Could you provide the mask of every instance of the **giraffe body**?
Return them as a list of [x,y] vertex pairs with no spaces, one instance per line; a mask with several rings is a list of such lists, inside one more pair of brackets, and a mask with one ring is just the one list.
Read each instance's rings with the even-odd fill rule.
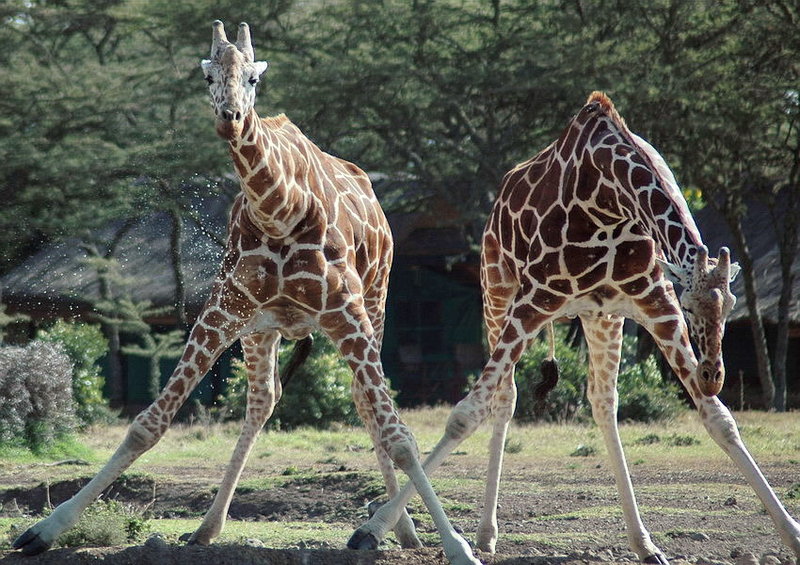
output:
[[[366,174],[355,165],[322,152],[284,116],[260,119],[254,108],[256,83],[268,65],[255,61],[248,26],[241,23],[236,44],[228,42],[221,22],[215,22],[210,60],[201,62],[211,92],[218,135],[226,140],[242,190],[232,206],[227,246],[211,294],[191,331],[183,354],[172,376],[156,400],[134,419],[122,444],[102,470],[81,491],[19,537],[13,545],[28,554],[39,553],[51,546],[58,535],[76,522],[83,510],[114,480],[165,433],[176,412],[216,360],[237,339],[241,339],[249,384],[245,422],[222,483],[200,527],[190,536],[190,543],[207,544],[221,532],[235,488],[256,438],[282,393],[275,360],[281,338],[300,339],[319,328],[331,339],[354,371],[352,390],[356,407],[371,437],[390,497],[399,491],[394,465],[406,472],[419,489],[442,536],[447,555],[454,563],[476,565],[468,544],[453,530],[420,464],[414,438],[397,413],[385,383],[380,358],[386,294],[394,244],[390,229]],[[410,519],[403,510],[396,532],[403,547],[420,546]],[[357,545],[371,545],[368,537]]]
[[[490,359],[469,394],[452,411],[442,438],[424,464],[430,474],[459,443],[491,415],[493,423],[484,507],[477,534],[478,548],[494,552],[498,531],[496,512],[504,443],[516,402],[514,366],[540,330],[562,317],[580,317],[586,338],[590,358],[587,393],[595,420],[601,428],[619,492],[630,545],[643,562],[667,563],[664,553],[654,545],[641,520],[617,428],[617,377],[621,355],[623,319],[632,318],[650,333],[690,395],[708,432],[741,470],[771,516],[784,542],[800,557],[800,525],[787,514],[740,439],[735,420],[716,397],[725,379],[720,348],[725,320],[734,302],[728,283],[739,270],[723,247],[717,260],[710,258],[669,167],[652,147],[629,130],[605,94],[593,93],[556,142],[506,175],[484,231],[481,274]],[[379,538],[397,517],[414,488],[410,485],[361,528]],[[684,287],[679,298],[667,274]],[[690,332],[699,352],[698,361],[689,340]]]

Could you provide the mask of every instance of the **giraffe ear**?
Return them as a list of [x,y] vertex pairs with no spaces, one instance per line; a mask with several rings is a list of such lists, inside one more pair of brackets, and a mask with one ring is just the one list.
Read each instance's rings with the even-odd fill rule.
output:
[[741,268],[737,261],[733,263],[731,263],[730,268],[729,282],[732,282],[738,275],[741,271]]
[[265,61],[257,61],[253,63],[255,70],[258,76],[262,74],[266,71],[268,67],[268,63]]
[[685,270],[678,266],[656,257],[656,261],[661,268],[666,278],[672,282],[680,285],[686,288],[690,280],[688,274]]
[[211,60],[206,59],[202,59],[200,63],[201,67],[203,71],[206,76],[208,74],[208,70],[211,65]]

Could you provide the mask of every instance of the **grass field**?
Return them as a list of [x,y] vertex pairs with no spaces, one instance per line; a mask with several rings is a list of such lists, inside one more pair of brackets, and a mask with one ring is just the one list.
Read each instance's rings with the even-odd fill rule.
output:
[[[236,543],[256,539],[271,547],[342,547],[353,528],[366,518],[361,506],[383,490],[371,445],[364,429],[347,427],[326,431],[263,432],[244,473],[234,501],[266,508],[280,494],[283,514],[246,516],[229,520],[219,542]],[[564,552],[576,547],[601,548],[624,552],[626,544],[621,515],[600,432],[593,424],[575,425],[512,425],[507,444],[501,499],[501,539],[497,551]],[[693,412],[687,412],[671,422],[655,424],[623,424],[620,431],[644,517],[658,543],[682,552],[692,551],[695,532],[729,541],[719,550],[704,542],[704,555],[722,557],[736,545],[780,552],[782,546],[753,493],[724,454],[709,437]],[[174,426],[159,444],[139,459],[125,476],[147,480],[160,503],[155,517],[148,521],[148,531],[161,533],[169,542],[196,528],[231,453],[239,429],[237,424],[213,424],[205,426]],[[108,459],[125,434],[125,425],[94,429],[43,457],[17,450],[0,452],[0,493],[91,476]],[[793,515],[797,515],[800,490],[800,420],[796,414],[736,413],[736,418],[747,446]],[[489,429],[484,425],[455,452],[432,479],[452,520],[472,538],[481,502]],[[403,412],[423,452],[430,451],[442,432],[449,410],[441,407]],[[26,520],[25,509],[6,500],[0,519],[0,529],[6,549],[12,526]],[[436,545],[439,540],[417,498],[411,504],[424,542]],[[55,464],[62,460],[80,460],[88,464]],[[328,502],[315,516],[313,503]],[[747,527],[734,526],[731,520],[741,520]]]

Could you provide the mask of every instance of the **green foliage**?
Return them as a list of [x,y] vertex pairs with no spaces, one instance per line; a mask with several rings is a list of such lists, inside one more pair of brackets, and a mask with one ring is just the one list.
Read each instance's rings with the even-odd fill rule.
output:
[[70,360],[59,345],[34,341],[25,347],[0,347],[0,399],[0,443],[10,446],[22,446],[37,452],[45,449],[53,442],[72,432],[76,423],[72,398],[72,369]]
[[100,499],[91,504],[82,515],[78,523],[57,538],[56,543],[62,547],[73,547],[90,546],[94,547],[117,546],[140,541],[147,532],[149,517],[144,513],[131,506],[114,500]]
[[[559,366],[559,381],[543,404],[532,402],[533,392],[540,379],[539,366],[549,353],[549,345],[543,340],[537,340],[523,356],[517,366],[515,377],[518,389],[518,399],[515,417],[520,421],[534,421],[538,420],[565,421],[587,419],[591,417],[591,410],[585,393],[588,368],[586,351],[581,347],[573,347],[567,343],[566,328],[556,326],[556,356]],[[640,362],[636,362],[635,339],[626,335],[623,340],[622,358],[618,380],[618,419],[646,422],[672,418],[684,407],[678,386],[662,378],[655,358],[651,356]]]
[[582,348],[570,346],[567,342],[566,329],[556,325],[555,357],[559,367],[559,381],[555,388],[551,390],[544,405],[533,402],[534,390],[540,379],[540,364],[549,354],[549,346],[545,340],[538,338],[523,355],[516,367],[515,378],[518,394],[517,406],[515,417],[518,421],[527,422],[540,420],[557,421],[571,421],[575,419],[584,419],[587,415],[587,403],[585,393],[587,376],[587,354]]
[[796,500],[800,499],[800,483],[794,483],[788,487],[786,494],[786,498],[792,500]]
[[579,444],[570,454],[571,457],[588,457],[597,455],[597,448],[591,445]]
[[83,427],[99,423],[109,423],[115,420],[115,416],[110,409],[107,401],[103,396],[104,379],[98,362],[108,351],[108,344],[98,325],[82,323],[75,323],[59,320],[50,329],[38,331],[37,339],[44,342],[60,344],[72,363],[72,395],[75,402],[75,413]]
[[[675,383],[666,380],[662,377],[655,358],[651,356],[638,363],[623,363],[618,380],[619,403],[618,412],[618,420],[623,421],[627,420],[643,422],[657,421],[672,418],[681,410],[685,408],[679,387]],[[623,348],[628,350],[629,355],[633,353],[634,343],[633,338],[626,338]]]
[[[321,335],[315,335],[313,350],[303,365],[299,367],[285,389],[268,424],[272,428],[289,429],[305,426],[325,429],[336,423],[351,425],[359,422],[350,389],[353,372],[327,338]],[[244,362],[234,362],[233,374],[228,380],[226,393],[221,397],[218,411],[226,418],[243,419],[246,410],[247,376]],[[292,346],[282,347],[279,357],[281,367],[285,365],[292,353]]]

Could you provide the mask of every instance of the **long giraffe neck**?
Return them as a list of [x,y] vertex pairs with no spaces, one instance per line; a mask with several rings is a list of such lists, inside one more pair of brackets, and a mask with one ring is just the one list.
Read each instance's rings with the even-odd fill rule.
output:
[[[584,194],[594,198],[601,209],[611,206],[612,210],[616,209],[621,216],[636,222],[657,242],[665,258],[688,272],[693,270],[698,249],[703,243],[699,232],[673,174],[663,159],[651,145],[631,132],[613,108],[603,108],[603,100],[598,98],[598,106],[607,112],[590,117],[583,126],[578,138],[586,141],[585,145],[577,142],[574,155],[576,159],[590,159],[600,173],[600,178],[594,187],[594,195]],[[561,141],[568,142],[571,136],[567,135]]]
[[306,215],[313,195],[297,181],[303,179],[303,170],[308,167],[301,152],[303,146],[296,143],[302,136],[297,128],[283,115],[262,120],[253,108],[245,118],[241,136],[230,141],[229,147],[245,198],[250,219],[268,236],[279,238],[287,236]]

